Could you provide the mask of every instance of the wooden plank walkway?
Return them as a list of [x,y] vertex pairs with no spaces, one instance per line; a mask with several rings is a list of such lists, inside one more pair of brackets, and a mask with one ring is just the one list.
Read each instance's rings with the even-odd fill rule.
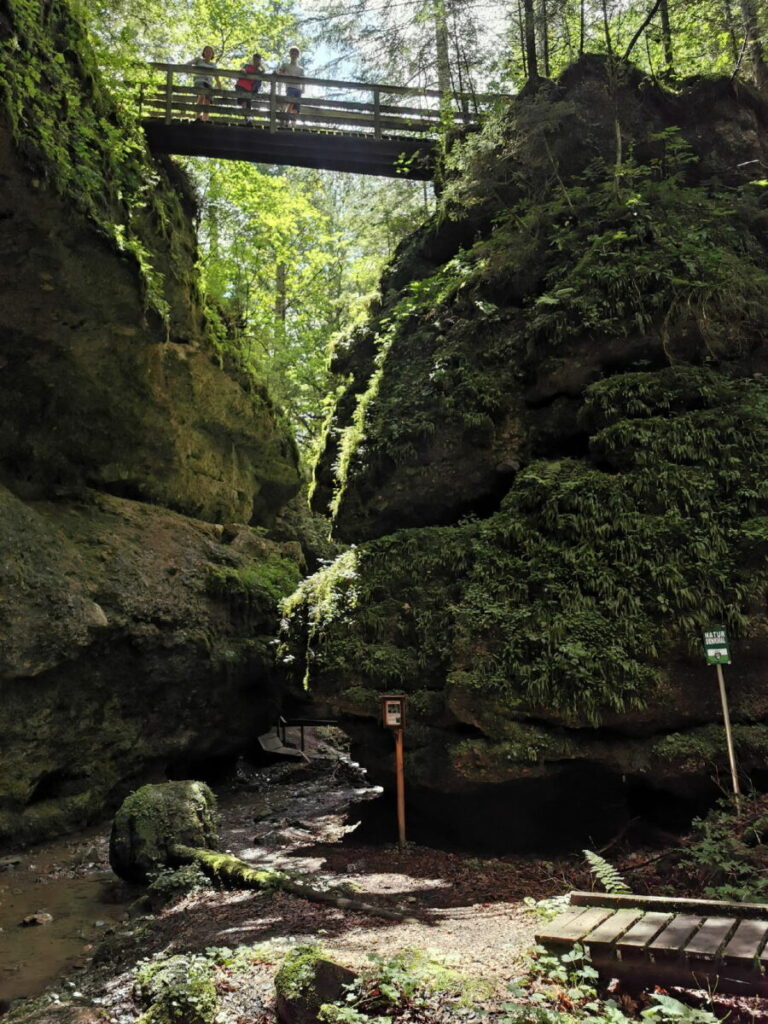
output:
[[[477,130],[481,114],[498,96],[444,95],[435,90],[420,90],[389,85],[310,78],[297,79],[273,74],[245,75],[240,71],[219,69],[211,73],[217,84],[210,92],[210,105],[198,105],[192,78],[201,71],[190,65],[152,64],[155,80],[141,87],[142,120],[151,150],[158,152],[347,171],[357,173],[427,180],[433,177],[439,134]],[[239,106],[245,95],[234,91],[235,80],[251,78],[262,90],[249,96],[250,109]],[[297,116],[286,112],[291,99],[282,93],[289,85],[299,85],[304,91]]]
[[604,978],[619,978],[628,988],[641,989],[657,985],[705,988],[723,993],[768,996],[768,904],[737,904],[706,900],[575,892],[571,894],[569,909],[539,929],[535,939],[552,952],[563,953],[579,942],[590,951],[593,965]]

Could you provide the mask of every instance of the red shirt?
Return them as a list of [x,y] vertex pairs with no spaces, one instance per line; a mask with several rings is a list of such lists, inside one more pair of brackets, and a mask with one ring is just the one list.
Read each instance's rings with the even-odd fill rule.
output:
[[[254,84],[257,84],[251,79],[239,79],[235,84],[249,91],[253,91]],[[259,66],[252,64],[248,64],[244,66],[243,71],[247,73],[263,73],[263,69]]]

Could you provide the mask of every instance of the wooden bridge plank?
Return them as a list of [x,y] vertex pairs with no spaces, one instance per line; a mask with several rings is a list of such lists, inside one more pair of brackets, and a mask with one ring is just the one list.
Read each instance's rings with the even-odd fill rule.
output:
[[543,927],[536,935],[536,940],[545,945],[562,945],[569,946],[579,941],[611,914],[611,910],[602,910],[578,908],[572,911],[567,911],[560,915]]
[[585,942],[591,949],[599,947],[615,947],[616,942],[642,915],[642,911],[624,909],[614,912],[585,937]]
[[[329,114],[315,113],[308,104],[302,103],[302,109],[299,115],[286,115],[286,120],[290,116],[292,124],[297,120],[303,124],[342,125],[357,129],[371,129],[371,136],[375,127],[374,118],[356,114]],[[190,102],[179,102],[173,101],[170,108],[172,112],[192,117],[204,112],[213,124],[217,119],[217,115],[223,115],[229,118],[235,117],[240,124],[245,124],[245,118],[233,104],[227,105],[213,103],[205,106]],[[435,133],[436,126],[434,122],[418,122],[409,118],[397,119],[387,117],[380,120],[382,129],[395,130],[411,133]],[[280,97],[278,102],[285,106],[285,98]],[[150,110],[154,110],[154,106],[148,105]]]
[[757,960],[768,936],[768,921],[745,920],[740,922],[735,932],[725,946],[723,953],[723,959],[729,962],[745,961],[751,963]]
[[626,894],[613,894],[575,891],[570,894],[570,903],[574,906],[602,906],[616,908],[638,908],[651,911],[697,914],[703,916],[722,916],[768,920],[768,904],[742,903],[675,897],[661,897]]
[[714,959],[718,957],[725,941],[734,929],[737,923],[736,918],[711,917],[706,919],[700,929],[686,946],[685,950],[686,956],[700,957],[708,959]]
[[668,913],[647,912],[617,941],[617,947],[620,953],[632,955],[642,954],[647,946],[666,925],[670,922],[672,915]]
[[690,915],[675,915],[670,922],[656,937],[648,946],[648,950],[654,955],[667,956],[671,954],[678,954],[685,946],[702,923],[702,917]]

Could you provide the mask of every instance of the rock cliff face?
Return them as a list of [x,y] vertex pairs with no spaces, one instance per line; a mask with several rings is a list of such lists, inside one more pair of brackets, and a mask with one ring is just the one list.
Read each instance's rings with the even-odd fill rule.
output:
[[690,806],[713,793],[713,777],[728,772],[714,677],[700,653],[702,628],[723,620],[735,640],[735,664],[728,672],[743,770],[759,780],[768,744],[764,687],[768,406],[768,207],[760,170],[768,161],[768,112],[756,97],[727,81],[691,81],[673,96],[633,71],[587,57],[555,82],[522,97],[459,152],[436,220],[405,243],[382,283],[382,299],[367,328],[338,350],[335,366],[349,377],[316,472],[315,506],[333,510],[336,536],[360,544],[302,586],[294,600],[285,653],[325,702],[349,716],[363,759],[385,778],[391,757],[388,739],[372,727],[379,692],[406,692],[411,708],[406,738],[414,823],[462,820],[466,836],[510,849],[585,842],[611,832],[637,806]]
[[276,708],[268,640],[277,623],[277,599],[296,585],[303,556],[297,543],[269,541],[267,531],[301,485],[296,448],[264,388],[222,358],[210,340],[196,277],[192,203],[178,170],[154,163],[100,84],[86,40],[65,3],[53,0],[39,7],[19,0],[1,0],[0,10],[0,575],[0,843],[31,840],[82,823],[122,797],[132,783],[200,759],[230,756],[270,724]]

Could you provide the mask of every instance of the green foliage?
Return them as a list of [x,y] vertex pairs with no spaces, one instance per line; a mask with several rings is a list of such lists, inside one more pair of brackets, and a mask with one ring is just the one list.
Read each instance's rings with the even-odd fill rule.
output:
[[[529,321],[533,339],[552,345],[590,332],[625,337],[629,327],[640,334],[656,329],[667,339],[682,319],[689,317],[706,350],[716,355],[743,352],[760,332],[768,314],[763,243],[748,225],[755,222],[756,206],[750,189],[724,189],[715,182],[697,186],[686,180],[686,171],[696,160],[676,129],[670,129],[649,139],[660,147],[660,156],[643,164],[628,160],[611,176],[599,162],[539,212],[538,231],[546,217],[546,234],[553,251],[578,254],[574,260],[559,260],[544,274],[544,288],[531,305]],[[509,221],[516,226],[523,215],[519,209],[510,212]]]
[[338,445],[334,513],[347,512],[394,466],[422,465],[431,445],[491,448],[516,408],[524,383],[546,357],[571,361],[572,346],[614,345],[617,353],[642,339],[650,348],[660,342],[672,360],[698,361],[742,356],[763,336],[768,319],[766,242],[762,228],[765,199],[751,184],[727,188],[715,177],[699,181],[696,159],[676,127],[650,134],[642,142],[644,161],[625,155],[618,165],[606,157],[590,160],[553,149],[567,122],[585,114],[571,102],[547,95],[517,105],[456,151],[457,168],[441,199],[442,216],[465,221],[467,206],[500,211],[475,243],[427,274],[405,248],[401,260],[419,273],[370,322],[368,340],[377,354],[364,387],[357,378],[346,401],[355,412],[346,420]]
[[532,897],[525,897],[523,901],[526,908],[540,921],[546,922],[552,920],[560,914],[565,912],[570,907],[570,894],[566,893],[557,896],[544,898],[537,900]]
[[319,1020],[335,1024],[387,1024],[392,1018],[427,1005],[434,993],[464,991],[465,997],[471,998],[472,983],[438,961],[417,950],[402,950],[390,958],[369,953],[370,965],[347,988],[344,1002],[322,1005]]
[[207,586],[210,593],[236,602],[240,602],[256,609],[268,610],[276,608],[280,601],[294,591],[301,577],[298,565],[294,560],[277,555],[271,555],[262,561],[246,563],[240,567],[209,565]]
[[[500,1024],[579,1024],[584,1021],[593,1024],[628,1024],[637,1017],[629,1017],[615,1000],[603,998],[597,989],[598,974],[591,964],[588,950],[577,943],[569,952],[559,956],[549,953],[544,947],[536,947],[528,960],[525,973],[508,986],[511,998],[505,1005]],[[716,1024],[717,1018],[709,1010],[691,1007],[663,993],[653,993],[648,996],[648,1005],[639,1013],[639,1019],[646,1024],[656,1021],[666,1024]]]
[[153,262],[146,234],[147,223],[151,221],[171,251],[175,247],[174,222],[180,214],[180,203],[169,187],[162,188],[158,169],[148,155],[136,112],[129,103],[115,105],[102,81],[89,36],[65,0],[52,0],[43,17],[37,0],[8,0],[10,37],[0,51],[0,103],[8,116],[18,149],[23,153],[39,188],[50,188],[73,203],[73,208],[90,219],[118,250],[133,258],[144,286],[146,305],[167,322],[169,310],[163,277]]
[[175,868],[164,868],[150,874],[150,883],[147,888],[147,893],[163,902],[174,901],[190,893],[198,890],[211,888],[211,883],[198,866],[193,864]]
[[[419,214],[419,197],[412,183],[400,182],[371,186],[345,176],[288,168],[267,171],[247,164],[210,160],[188,162],[201,198],[201,224],[202,270],[207,294],[228,326],[225,348],[236,353],[243,366],[267,379],[272,394],[286,413],[305,452],[310,453],[326,415],[326,401],[334,386],[328,367],[329,342],[360,318],[375,287],[380,269],[404,231]],[[411,223],[399,208],[411,214]]]
[[629,894],[631,890],[617,869],[601,856],[593,851],[585,849],[583,852],[592,873],[596,879],[603,887],[606,893],[617,894]]
[[[749,627],[745,608],[764,586],[766,563],[745,526],[764,511],[766,496],[762,446],[768,439],[768,390],[762,378],[719,382],[711,371],[690,368],[650,374],[627,374],[588,388],[584,417],[594,423],[590,449],[600,469],[579,462],[533,463],[519,474],[499,513],[479,527],[472,573],[459,608],[452,681],[465,687],[487,689],[597,719],[601,706],[621,710],[648,701],[658,678],[657,658],[680,640],[697,651],[701,627],[724,616],[736,637]],[[666,407],[681,407],[696,377],[699,397],[711,389],[711,403],[666,418]],[[629,413],[658,390],[667,393],[655,415]],[[597,409],[615,401],[613,419],[601,420]]]
[[[766,505],[768,493],[768,383],[761,377],[730,379],[706,368],[682,367],[651,373],[625,374],[596,383],[587,390],[583,418],[590,435],[591,461],[533,462],[519,473],[496,515],[459,526],[403,531],[353,549],[303,584],[286,605],[285,650],[319,688],[344,689],[344,683],[381,691],[393,686],[438,691],[446,685],[497,701],[500,711],[540,705],[595,722],[607,708],[618,711],[648,703],[662,679],[659,661],[680,644],[698,657],[701,630],[708,622],[724,620],[735,638],[748,635],[750,602],[759,597],[766,583]],[[528,735],[506,752],[514,758],[538,758]]]
[[305,580],[284,605],[285,622],[279,655],[288,666],[297,665],[311,669],[312,680],[322,689],[324,679],[339,689],[345,680],[358,689],[361,700],[368,702],[370,693],[395,687],[419,691],[423,702],[430,687],[440,688],[450,654],[451,600],[456,592],[456,576],[468,556],[459,530],[447,529],[405,531],[342,554],[331,565]]
[[315,969],[319,960],[327,959],[327,954],[320,945],[314,943],[300,944],[288,952],[275,978],[275,986],[279,994],[289,999],[300,998],[312,986],[315,976]]
[[144,1024],[212,1024],[218,1008],[218,999],[214,983],[213,969],[209,961],[203,956],[188,954],[140,962],[136,971],[136,987],[140,1002],[148,1007],[139,1019]]
[[732,797],[722,799],[706,817],[694,820],[692,831],[679,865],[689,876],[691,886],[703,891],[709,898],[764,903],[768,895],[768,879],[765,872],[768,867],[768,798],[761,796],[743,796],[737,808]]
[[[676,733],[669,733],[654,744],[653,755],[662,762],[673,763],[679,772],[706,773],[713,777],[728,771],[728,756],[722,725],[714,724]],[[768,727],[761,724],[748,724],[736,723],[731,729],[738,760],[758,764],[764,762],[768,756]]]

